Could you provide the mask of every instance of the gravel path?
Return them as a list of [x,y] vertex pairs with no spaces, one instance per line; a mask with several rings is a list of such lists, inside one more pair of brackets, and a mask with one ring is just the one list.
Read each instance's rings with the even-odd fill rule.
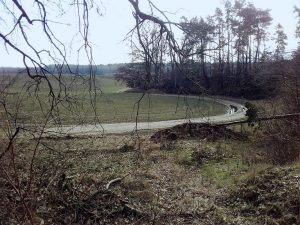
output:
[[[147,130],[167,128],[184,123],[189,122],[205,123],[218,124],[225,124],[230,122],[241,121],[246,120],[245,111],[245,107],[241,104],[231,100],[218,99],[206,97],[204,98],[209,99],[225,105],[227,108],[227,113],[223,115],[220,115],[202,118],[198,118],[184,119],[163,121],[153,122],[141,122],[137,124],[132,122],[128,123],[120,123],[92,125],[84,125],[64,126],[45,129],[45,133],[50,134],[80,135],[87,135],[100,134],[107,133],[105,134],[114,133],[120,133],[133,132],[137,127],[137,130]],[[190,98],[200,98],[197,96],[190,96]]]

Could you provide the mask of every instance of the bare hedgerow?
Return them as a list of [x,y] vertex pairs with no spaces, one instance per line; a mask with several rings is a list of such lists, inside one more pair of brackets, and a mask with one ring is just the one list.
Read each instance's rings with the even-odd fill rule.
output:
[[280,63],[281,67],[278,73],[280,78],[281,86],[279,97],[280,106],[276,105],[277,109],[273,111],[279,114],[296,114],[294,116],[273,120],[265,122],[265,131],[262,137],[262,144],[269,158],[273,163],[282,164],[292,162],[298,160],[300,156],[300,119],[299,115],[300,109],[300,51],[295,52],[291,61],[282,62]]

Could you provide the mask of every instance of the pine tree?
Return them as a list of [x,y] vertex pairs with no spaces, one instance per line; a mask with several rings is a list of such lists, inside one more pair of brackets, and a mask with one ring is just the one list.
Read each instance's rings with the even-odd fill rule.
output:
[[[294,6],[294,13],[296,13],[297,19],[298,19],[296,28],[295,33],[295,37],[299,39],[300,39],[300,8],[299,8],[296,6]],[[300,40],[298,43],[298,49],[300,46]]]
[[276,60],[279,60],[284,58],[284,54],[287,44],[287,36],[284,31],[283,27],[280,23],[276,26],[275,35],[275,44],[276,42],[275,56]]

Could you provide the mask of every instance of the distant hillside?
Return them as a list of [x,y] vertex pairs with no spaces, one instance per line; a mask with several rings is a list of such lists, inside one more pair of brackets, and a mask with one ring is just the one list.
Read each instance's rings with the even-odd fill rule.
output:
[[26,71],[25,68],[17,67],[0,67],[0,75],[5,74],[13,74],[22,73]]
[[[46,66],[48,67],[47,69],[55,73],[56,72],[61,71],[65,74],[76,73],[84,75],[89,75],[91,71],[96,75],[103,76],[111,76],[115,74],[119,68],[127,64],[123,63],[119,63],[117,64],[112,64],[102,65],[104,64],[96,65],[91,67],[90,65],[73,65],[65,66],[61,67],[60,65],[50,65]],[[27,72],[25,68],[4,67],[0,67],[0,74],[14,74]]]
[[99,65],[95,65],[91,67],[90,65],[69,65],[69,67],[65,66],[64,65],[62,69],[59,65],[50,65],[48,66],[49,70],[54,71],[61,71],[61,70],[66,74],[70,73],[71,70],[73,72],[71,73],[76,73],[84,75],[89,75],[91,72],[92,70],[93,74],[98,75],[104,76],[105,75],[114,75],[120,67],[126,65],[122,63],[118,64],[109,64],[105,65],[101,64]]

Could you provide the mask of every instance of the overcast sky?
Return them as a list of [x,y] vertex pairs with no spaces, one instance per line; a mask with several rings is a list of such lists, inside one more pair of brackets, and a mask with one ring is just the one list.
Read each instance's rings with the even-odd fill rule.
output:
[[[102,64],[126,62],[130,62],[129,49],[128,43],[122,41],[127,33],[134,25],[134,19],[132,18],[131,7],[127,0],[102,0],[104,11],[104,17],[93,17],[91,23],[91,33],[90,37],[94,46],[94,59],[96,64]],[[189,18],[197,16],[205,17],[214,13],[216,7],[222,7],[222,0],[152,0],[160,9],[171,12],[176,12],[176,15],[169,15],[174,20],[179,21],[182,16]],[[273,28],[277,23],[281,23],[284,27],[286,33],[288,34],[289,41],[288,49],[295,49],[296,45],[296,41],[294,37],[294,33],[296,25],[295,15],[293,13],[293,6],[296,5],[300,6],[300,0],[251,0],[257,8],[267,9],[271,9],[271,15],[273,18]],[[8,48],[8,54],[3,47],[3,42],[0,41],[0,66],[22,66],[22,60],[18,55],[14,54],[12,50]],[[72,40],[72,36],[67,32],[64,32],[64,27],[59,27],[58,25],[57,31],[64,35],[64,41],[67,45]],[[75,52],[70,52],[70,57],[69,59],[71,63],[76,63]],[[43,45],[43,40],[36,37],[39,45]],[[273,29],[271,28],[270,32],[273,33]],[[85,61],[81,61],[81,63],[85,63]]]

